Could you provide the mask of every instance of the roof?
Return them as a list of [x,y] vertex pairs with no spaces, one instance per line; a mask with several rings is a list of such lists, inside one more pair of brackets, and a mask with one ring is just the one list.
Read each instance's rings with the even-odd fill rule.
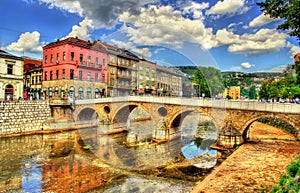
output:
[[32,64],[36,67],[41,67],[42,65],[42,60],[33,59],[29,58],[25,58],[24,63],[24,65],[28,64]]
[[4,58],[18,60],[22,60],[23,62],[24,58],[13,55],[5,51],[0,49],[0,58]]

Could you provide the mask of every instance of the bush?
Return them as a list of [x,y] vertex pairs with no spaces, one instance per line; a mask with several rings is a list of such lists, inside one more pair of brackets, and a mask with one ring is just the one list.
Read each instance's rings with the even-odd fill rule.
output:
[[300,185],[296,180],[295,182],[295,177],[300,175],[300,157],[298,157],[296,161],[287,166],[287,174],[281,176],[279,183],[277,186],[274,186],[271,192],[274,193],[296,193],[300,192]]

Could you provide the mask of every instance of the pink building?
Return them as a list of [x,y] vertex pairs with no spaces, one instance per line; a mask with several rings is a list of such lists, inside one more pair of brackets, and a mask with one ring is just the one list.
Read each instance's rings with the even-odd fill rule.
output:
[[44,52],[43,65],[43,93],[46,98],[49,97],[58,96],[62,98],[68,96],[72,99],[91,99],[100,97],[106,95],[107,85],[107,57],[106,48],[96,42],[92,42],[81,40],[77,38],[68,38],[63,40],[58,40],[43,47]]

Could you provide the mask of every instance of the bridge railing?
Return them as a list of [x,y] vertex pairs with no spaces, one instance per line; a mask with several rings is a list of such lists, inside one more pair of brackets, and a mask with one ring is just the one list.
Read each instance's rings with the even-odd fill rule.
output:
[[186,106],[197,107],[209,107],[213,108],[234,109],[244,110],[263,111],[272,112],[293,113],[300,114],[300,104],[284,103],[262,103],[257,101],[223,100],[216,100],[192,98],[167,97],[160,97],[138,96],[128,96],[126,97],[117,97],[105,98],[82,100],[76,100],[75,103],[77,105],[86,105],[93,104],[102,103],[134,102],[149,103],[166,104],[170,104]]

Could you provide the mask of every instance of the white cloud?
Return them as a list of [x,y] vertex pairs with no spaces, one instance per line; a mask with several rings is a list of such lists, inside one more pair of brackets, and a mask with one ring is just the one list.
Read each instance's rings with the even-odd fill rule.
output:
[[241,65],[242,68],[247,69],[248,69],[255,66],[256,65],[251,64],[248,62],[243,62]]
[[229,31],[226,29],[221,29],[223,30],[218,30],[216,33],[216,39],[221,45],[232,44],[240,42],[240,36],[235,34],[231,31]]
[[249,24],[250,27],[259,27],[271,22],[272,21],[274,21],[274,19],[270,18],[270,16],[269,15],[265,15],[263,12],[262,14],[252,20]]
[[[51,9],[55,8],[55,7],[66,11],[70,13],[76,13],[80,15],[81,16],[83,16],[83,10],[81,6],[79,1],[77,0],[69,1],[71,0],[36,0],[39,1],[41,3],[45,3]],[[31,4],[33,1],[35,0],[31,0]]]
[[286,65],[282,65],[280,66],[279,66],[266,70],[268,72],[280,72],[281,73],[285,71],[287,67]]
[[300,53],[300,47],[298,46],[294,46],[296,45],[289,43],[291,42],[287,42],[287,48],[290,48],[289,54],[290,58],[294,58],[294,56],[298,53]]
[[183,10],[183,14],[189,14],[193,15],[193,18],[196,19],[202,19],[203,21],[204,17],[203,14],[203,10],[209,7],[209,3],[197,3],[192,1],[188,4],[184,6]]
[[28,53],[39,53],[43,51],[42,47],[42,43],[38,42],[40,41],[40,33],[36,31],[35,31],[31,33],[30,32],[26,32],[20,35],[20,36],[17,42],[14,42],[7,46],[7,49],[13,51],[21,53],[27,52]]
[[133,45],[133,43],[127,41],[127,42],[117,40],[113,39],[111,41],[116,45],[121,48],[127,48],[125,49],[130,50],[134,52],[140,56],[140,57],[145,58],[150,58],[152,55],[149,49],[147,48],[138,48]]
[[213,14],[217,14],[222,15],[227,14],[231,15],[240,14],[247,12],[250,8],[246,6],[245,5],[245,0],[222,0],[224,1],[219,1],[213,6],[208,10],[206,12],[207,15]]
[[184,13],[178,10],[174,10],[171,6],[162,6],[160,7],[153,5],[146,8],[142,8],[139,14],[134,15],[128,12],[121,15],[120,20],[125,23],[122,29],[123,32],[127,34],[134,43],[142,45],[164,45],[180,47],[184,41],[196,42],[201,44],[204,49],[209,49],[217,45],[218,42],[216,41],[212,32],[212,28],[206,28],[204,24],[201,19],[193,19],[185,18],[182,16]]
[[82,17],[86,17],[92,20],[95,27],[97,28],[108,27],[113,28],[118,22],[119,16],[125,12],[129,12],[132,14],[139,14],[139,8],[143,5],[149,3],[157,1],[155,0],[36,0],[42,3],[46,3],[50,9],[56,7],[63,10],[67,11],[71,13],[76,13]]
[[92,20],[85,18],[81,23],[80,21],[79,25],[75,25],[72,27],[72,31],[65,37],[61,39],[64,39],[68,37],[78,37],[80,39],[89,40],[90,36],[89,32],[93,30],[94,28],[93,23],[92,25]]
[[220,45],[229,45],[228,51],[234,53],[243,53],[248,56],[255,55],[259,55],[267,53],[270,53],[278,51],[286,46],[286,39],[288,35],[283,33],[279,33],[278,31],[270,29],[261,29],[254,34],[249,34],[237,35],[232,32],[228,32],[225,28],[217,31],[216,35],[216,39],[218,40]]

